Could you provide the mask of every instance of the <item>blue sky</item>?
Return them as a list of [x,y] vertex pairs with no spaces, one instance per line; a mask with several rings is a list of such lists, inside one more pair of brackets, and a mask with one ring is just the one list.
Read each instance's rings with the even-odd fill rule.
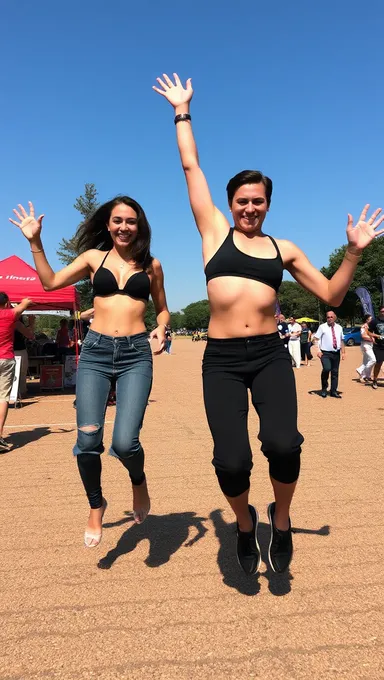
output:
[[153,253],[162,261],[170,310],[176,311],[190,302],[206,297],[199,236],[193,222],[175,142],[172,108],[150,89],[158,74],[177,71],[182,79],[192,76],[195,93],[191,109],[201,162],[217,205],[227,213],[225,187],[229,178],[243,169],[260,169],[274,179],[274,195],[264,231],[297,242],[318,268],[327,263],[330,252],[345,241],[346,212],[357,216],[365,202],[384,207],[383,124],[383,61],[381,33],[384,17],[384,4],[379,0],[363,3],[352,0],[314,3],[307,0],[235,3],[224,0],[197,0],[193,2],[144,0],[140,4],[123,0],[68,0],[64,3],[43,0],[3,2],[0,28],[2,163],[0,188],[1,258],[16,254],[31,263],[28,244],[7,220],[17,202],[35,201],[37,211],[46,213],[43,236],[51,266],[60,267],[55,252],[61,236],[72,237],[80,218],[72,205],[88,181],[96,184],[101,202],[119,193],[128,193],[143,205],[153,229]]

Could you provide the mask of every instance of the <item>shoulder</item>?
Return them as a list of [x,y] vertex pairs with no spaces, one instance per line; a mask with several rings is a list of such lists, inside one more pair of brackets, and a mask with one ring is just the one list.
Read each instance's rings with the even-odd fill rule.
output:
[[7,308],[9,309],[4,309],[0,310],[0,318],[1,318],[7,321],[12,320],[12,322],[15,318],[15,312],[13,308]]
[[159,275],[162,275],[163,271],[162,266],[160,262],[157,258],[153,258],[151,265],[151,268],[152,272],[155,276]]
[[292,254],[298,252],[300,252],[300,250],[292,241],[285,239],[280,239],[274,238],[274,239],[280,250],[282,254],[287,255]]
[[98,249],[89,249],[79,256],[84,258],[85,263],[91,266],[98,265],[100,264],[103,258],[104,258],[108,251],[102,251]]

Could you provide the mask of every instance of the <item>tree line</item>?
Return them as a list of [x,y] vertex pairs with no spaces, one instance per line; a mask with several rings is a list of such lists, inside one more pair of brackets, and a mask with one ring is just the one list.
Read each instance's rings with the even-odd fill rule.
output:
[[[340,320],[346,325],[353,325],[361,319],[362,312],[360,303],[354,291],[359,285],[367,288],[371,294],[373,305],[377,309],[380,303],[381,293],[380,275],[384,275],[384,237],[375,240],[368,248],[363,251],[363,255],[357,266],[353,282],[342,303],[338,308],[333,308]],[[298,318],[305,316],[321,321],[325,318],[326,306],[313,295],[305,290],[295,281],[283,281],[279,293],[279,302],[282,312],[287,317],[294,316]],[[200,300],[187,305],[183,310],[171,313],[172,327],[174,331],[183,328],[190,330],[200,328],[207,328],[209,321],[209,305],[208,300]],[[75,200],[74,207],[82,217],[82,221],[86,220],[99,206],[97,189],[93,183],[86,183],[84,193]],[[78,254],[78,249],[75,236],[69,239],[64,238],[60,241],[57,254],[61,262],[67,266]],[[347,246],[343,245],[330,254],[328,265],[323,267],[321,271],[327,278],[331,278],[341,263]],[[92,291],[90,280],[86,279],[77,285],[80,296],[82,309],[87,309],[93,305]],[[146,323],[148,328],[153,328],[156,324],[156,316],[153,304],[150,300],[146,315]]]

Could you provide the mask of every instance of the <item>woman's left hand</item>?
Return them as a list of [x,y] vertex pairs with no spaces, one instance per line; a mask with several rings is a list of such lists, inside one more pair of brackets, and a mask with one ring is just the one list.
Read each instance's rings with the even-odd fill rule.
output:
[[353,227],[353,219],[352,215],[348,214],[347,234],[348,242],[348,246],[358,250],[362,250],[368,246],[376,237],[384,234],[384,229],[377,231],[376,230],[380,224],[384,221],[384,215],[377,219],[382,210],[381,208],[377,209],[370,218],[366,220],[367,215],[370,205],[366,204],[360,216],[358,223]]
[[151,341],[156,338],[158,342],[158,349],[153,351],[154,354],[157,355],[161,354],[165,348],[166,337],[165,332],[166,330],[164,325],[160,325],[151,332],[149,337]]

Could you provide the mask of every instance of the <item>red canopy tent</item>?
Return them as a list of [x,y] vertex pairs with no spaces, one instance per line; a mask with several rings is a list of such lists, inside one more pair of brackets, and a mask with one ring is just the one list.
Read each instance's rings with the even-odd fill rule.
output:
[[74,286],[70,286],[54,291],[45,291],[38,277],[36,270],[17,256],[12,256],[0,261],[0,292],[6,292],[11,303],[19,303],[24,297],[28,297],[34,302],[28,310],[67,310],[75,312],[80,308],[79,303],[79,294]]

